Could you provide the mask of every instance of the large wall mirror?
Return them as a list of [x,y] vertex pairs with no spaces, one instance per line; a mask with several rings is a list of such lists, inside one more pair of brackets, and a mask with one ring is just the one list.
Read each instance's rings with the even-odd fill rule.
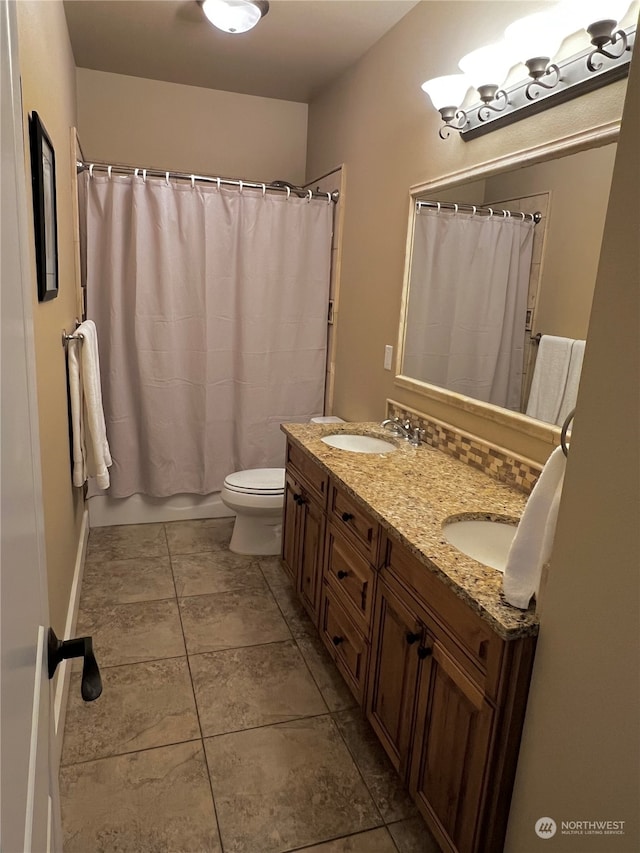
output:
[[558,428],[557,415],[548,415],[545,397],[548,358],[555,369],[553,346],[584,351],[615,157],[618,126],[612,125],[557,143],[411,188],[411,199],[404,292],[400,324],[396,383],[426,396],[481,414],[541,437]]

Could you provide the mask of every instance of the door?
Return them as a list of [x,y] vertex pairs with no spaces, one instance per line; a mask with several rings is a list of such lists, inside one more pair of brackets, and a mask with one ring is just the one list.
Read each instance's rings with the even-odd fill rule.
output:
[[367,716],[396,770],[404,777],[406,773],[410,747],[419,661],[418,653],[424,633],[424,628],[411,610],[405,606],[384,582],[380,581],[377,587],[372,658],[367,704]]
[[437,639],[428,638],[424,647],[431,652],[423,662],[419,677],[419,694],[410,777],[410,790],[443,848],[469,853],[476,850],[477,826],[493,719],[493,710],[478,685],[474,684],[455,659]]
[[1,160],[1,340],[0,344],[1,394],[0,571],[1,677],[0,698],[2,764],[0,776],[0,847],[4,852],[61,850],[56,774],[50,772],[50,686],[47,669],[48,604],[45,566],[40,461],[31,314],[31,294],[24,157],[15,3],[0,0]]
[[298,591],[303,604],[317,627],[319,616],[319,604],[325,525],[325,517],[321,507],[302,489],[299,508],[300,518],[299,530],[298,581]]

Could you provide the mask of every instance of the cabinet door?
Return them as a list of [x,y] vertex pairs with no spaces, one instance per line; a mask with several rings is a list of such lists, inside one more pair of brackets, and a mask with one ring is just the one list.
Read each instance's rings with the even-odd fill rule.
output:
[[410,777],[410,789],[429,824],[445,849],[453,849],[462,853],[470,853],[476,849],[477,826],[493,717],[493,710],[481,691],[467,676],[448,652],[435,640],[430,640],[421,648],[430,654],[423,660],[419,677],[419,693]]
[[367,706],[367,716],[394,766],[404,777],[407,768],[413,713],[417,688],[418,654],[424,631],[423,627],[408,607],[403,604],[384,582],[380,581],[377,588],[374,628]]
[[299,521],[299,501],[301,497],[301,487],[291,475],[287,472],[285,483],[285,493],[283,519],[282,548],[282,561],[293,581],[297,580],[297,574],[299,543],[299,533],[298,529]]
[[319,505],[303,491],[299,504],[299,541],[297,587],[303,604],[317,627],[318,624],[319,604],[325,525],[325,515]]

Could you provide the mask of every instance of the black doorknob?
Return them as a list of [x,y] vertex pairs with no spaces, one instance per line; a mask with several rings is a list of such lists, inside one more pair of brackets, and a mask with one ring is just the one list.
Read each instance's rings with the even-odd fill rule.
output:
[[433,649],[429,647],[422,646],[418,648],[418,656],[420,659],[424,659],[433,654]]
[[344,641],[344,638],[340,636],[333,636],[332,640],[335,646],[336,645],[337,646]]
[[343,570],[338,570],[336,574],[337,574],[337,578],[341,580],[347,577],[348,576],[348,572]]
[[81,694],[84,701],[92,701],[98,698],[102,692],[102,683],[99,668],[93,652],[91,637],[83,637],[62,641],[58,639],[53,629],[49,627],[48,636],[48,670],[49,680],[53,677],[58,665],[62,660],[79,657],[83,657],[83,666],[81,682]]
[[408,631],[406,634],[406,642],[409,644],[413,644],[421,639],[421,634]]
[[341,517],[344,522],[348,522],[354,518],[353,514],[347,512],[343,512],[341,516]]

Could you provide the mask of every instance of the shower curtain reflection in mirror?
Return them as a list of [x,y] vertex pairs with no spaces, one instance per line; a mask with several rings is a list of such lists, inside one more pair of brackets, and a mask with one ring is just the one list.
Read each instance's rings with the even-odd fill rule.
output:
[[237,189],[126,176],[85,175],[87,207],[87,310],[98,329],[106,426],[113,457],[110,496],[123,497],[139,493],[159,498],[180,493],[208,494],[219,490],[226,475],[234,470],[284,465],[284,442],[278,425],[283,421],[303,421],[322,411],[324,385],[333,206],[322,201]]
[[497,213],[492,216],[422,209],[415,217],[402,373],[425,382],[513,410],[520,410],[527,296],[533,241],[533,221]]

